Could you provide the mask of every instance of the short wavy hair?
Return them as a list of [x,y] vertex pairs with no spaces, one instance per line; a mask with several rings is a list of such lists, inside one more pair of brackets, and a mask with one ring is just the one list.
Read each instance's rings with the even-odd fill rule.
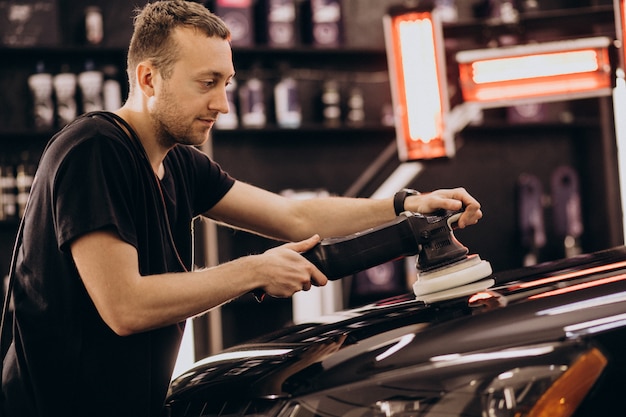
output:
[[178,0],[164,0],[146,4],[143,8],[137,9],[134,21],[134,31],[130,42],[127,59],[127,71],[131,93],[136,81],[135,69],[139,63],[148,60],[158,69],[164,79],[171,75],[174,65],[178,58],[178,48],[172,34],[176,28],[181,27],[196,29],[210,37],[217,37],[230,41],[230,31],[222,20],[203,5],[194,1]]

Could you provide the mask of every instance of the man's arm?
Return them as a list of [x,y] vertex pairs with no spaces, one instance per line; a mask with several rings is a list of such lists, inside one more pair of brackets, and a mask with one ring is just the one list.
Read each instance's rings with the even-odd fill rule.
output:
[[[290,199],[242,182],[236,182],[232,188],[216,206],[209,211],[208,216],[227,224],[274,238],[289,241],[299,241],[318,233],[322,238],[342,236],[361,231],[381,224],[395,218],[393,199],[359,199],[339,197],[319,198],[307,200]],[[482,217],[479,203],[463,188],[448,189],[407,197],[404,206],[406,210],[426,214],[438,209],[458,210],[465,209],[457,225],[462,228],[475,223]]]
[[243,257],[227,263],[200,271],[141,276],[139,272],[137,251],[134,247],[121,239],[114,231],[96,231],[78,238],[71,243],[71,252],[78,271],[90,296],[102,318],[113,331],[120,335],[128,335],[176,323],[204,312],[257,288],[262,288],[267,294],[277,297],[288,297],[297,291],[310,289],[312,280],[319,285],[325,285],[327,281],[324,275],[299,254],[314,246],[320,239],[316,236],[302,242],[290,243],[269,250],[262,254]]
[[[318,244],[320,237],[346,235],[378,225],[395,217],[392,200],[351,199],[338,197],[300,201],[286,198],[243,183],[237,182],[226,195],[208,214],[217,220],[272,237],[292,241],[257,255],[246,256],[202,271],[140,276],[137,250],[112,231],[95,231],[78,238],[71,243],[71,254],[87,290],[103,320],[119,335],[127,335],[176,323],[211,309],[257,288],[274,297],[288,297],[297,291],[310,289],[312,281],[318,285],[326,285],[327,279],[315,266],[299,254]],[[474,223],[482,216],[478,203],[463,189],[437,191],[407,198],[404,209],[426,213],[439,208],[458,210],[465,206],[466,210],[459,223],[461,227]]]

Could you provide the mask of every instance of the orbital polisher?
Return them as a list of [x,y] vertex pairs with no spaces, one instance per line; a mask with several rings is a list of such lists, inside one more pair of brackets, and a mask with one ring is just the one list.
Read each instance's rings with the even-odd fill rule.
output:
[[402,257],[417,255],[417,280],[412,287],[418,300],[429,302],[471,294],[486,289],[496,282],[489,277],[492,273],[491,265],[475,254],[469,255],[469,250],[458,241],[452,230],[463,212],[455,211],[441,210],[429,215],[425,215],[406,211],[388,223],[343,237],[326,238],[302,255],[310,261],[332,281]]

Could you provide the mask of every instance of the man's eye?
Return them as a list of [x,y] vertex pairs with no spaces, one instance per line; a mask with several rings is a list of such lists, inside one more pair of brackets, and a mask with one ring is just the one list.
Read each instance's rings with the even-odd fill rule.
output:
[[204,81],[202,82],[203,86],[207,87],[211,87],[216,83],[212,80],[208,81]]

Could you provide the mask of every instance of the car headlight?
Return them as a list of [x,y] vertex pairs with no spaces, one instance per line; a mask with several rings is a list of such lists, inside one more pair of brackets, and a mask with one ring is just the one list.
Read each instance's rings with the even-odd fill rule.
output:
[[506,374],[499,375],[486,390],[483,401],[484,417],[544,416],[565,417],[571,416],[592,387],[606,365],[607,361],[603,354],[596,348],[592,348],[578,357],[570,366],[549,367],[545,369],[518,369]]
[[[496,366],[486,363],[480,364],[465,362],[461,365],[444,368],[437,366],[426,372],[418,371],[422,376],[412,375],[409,369],[405,375],[377,379],[356,385],[329,389],[324,392],[294,399],[283,408],[277,417],[333,417],[337,416],[374,417],[535,417],[543,416],[560,417],[570,417],[593,386],[607,364],[607,360],[597,348],[591,348],[581,351],[575,348],[564,353],[553,350],[551,355],[544,355],[542,359],[531,358],[526,365],[504,370],[502,361]],[[499,366],[501,371],[494,372]],[[560,358],[559,363],[553,358]]]
[[518,415],[528,413],[532,407],[557,379],[568,369],[566,365],[558,366],[533,366],[511,370],[498,375],[487,387],[483,392],[482,399],[482,405],[484,417],[514,417]]

